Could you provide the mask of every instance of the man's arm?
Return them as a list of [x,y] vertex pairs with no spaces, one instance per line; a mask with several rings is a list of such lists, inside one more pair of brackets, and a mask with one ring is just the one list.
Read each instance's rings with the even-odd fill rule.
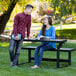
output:
[[30,15],[29,19],[30,17],[29,22],[27,26],[27,37],[28,39],[30,35],[30,31],[31,23],[31,17]]
[[16,38],[17,34],[18,36],[17,29],[19,18],[17,14],[14,19],[14,21],[13,32]]

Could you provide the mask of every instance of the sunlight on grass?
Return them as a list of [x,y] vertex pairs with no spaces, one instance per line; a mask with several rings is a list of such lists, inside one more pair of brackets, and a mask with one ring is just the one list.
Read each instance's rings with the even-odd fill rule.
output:
[[13,22],[9,22],[5,25],[8,26],[13,26]]
[[5,42],[0,42],[0,46],[5,47],[5,46],[9,46],[9,43]]
[[76,24],[64,24],[61,26],[55,26],[56,28],[55,29],[57,30],[61,28],[64,29],[75,29],[76,28]]
[[[76,28],[76,24],[64,24],[61,26],[58,25],[60,24],[56,24],[54,25],[56,30],[58,30],[62,28],[63,29],[75,29]],[[31,25],[31,30],[40,30],[41,29],[42,25],[42,23],[32,23]],[[8,22],[6,26],[10,26],[12,27],[7,27],[4,29],[11,30],[13,29],[12,25],[13,27],[13,22]],[[33,26],[41,26],[41,27],[32,27]]]
[[32,26],[42,26],[42,23],[32,23]]

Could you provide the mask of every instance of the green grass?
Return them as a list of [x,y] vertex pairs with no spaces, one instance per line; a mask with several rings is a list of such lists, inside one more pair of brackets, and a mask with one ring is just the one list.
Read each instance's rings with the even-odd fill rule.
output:
[[[56,62],[52,62],[42,61],[41,66],[41,68],[39,69],[31,69],[30,67],[34,65],[34,61],[33,59],[31,63],[27,63],[22,65],[19,65],[19,68],[14,68],[10,66],[9,54],[8,51],[9,43],[5,42],[0,42],[0,76],[76,76],[76,51],[72,52],[72,65],[67,67],[61,68],[56,68]],[[27,62],[28,60],[27,55],[28,57],[28,53],[26,49],[26,51],[24,50],[20,50],[20,52],[19,63],[23,62]],[[44,57],[46,57],[51,58],[49,57],[54,58],[56,57],[56,52],[44,52]],[[62,46],[65,47],[76,48],[76,42],[67,42],[67,43]],[[23,46],[29,46],[27,45],[36,46],[40,45],[40,43],[24,43]],[[61,58],[67,58],[67,53],[61,53],[60,59]],[[34,51],[32,51],[32,56],[34,56]],[[66,63],[61,63],[61,65],[68,64]]]
[[64,39],[66,38],[69,39],[76,39],[76,29],[63,29],[61,30],[56,30],[56,36],[57,36]]

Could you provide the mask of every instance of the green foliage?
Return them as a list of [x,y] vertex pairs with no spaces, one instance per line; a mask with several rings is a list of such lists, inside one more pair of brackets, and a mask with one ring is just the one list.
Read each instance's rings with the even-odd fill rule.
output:
[[58,38],[62,38],[65,39],[63,38],[70,39],[76,39],[76,29],[65,29],[61,30],[56,30],[56,35]]
[[[10,6],[13,0],[0,0],[0,12],[8,11],[7,10],[8,8],[12,8]],[[24,8],[24,7],[28,2],[29,4],[29,0],[14,0],[14,2],[18,2],[18,6],[19,5]]]
[[72,13],[76,12],[76,0],[52,0],[51,3],[51,8],[52,6],[54,8],[54,12],[55,14],[59,14],[61,19],[62,15],[63,16],[71,15]]
[[0,0],[0,12],[2,12],[6,10],[7,10],[8,6],[10,2],[10,0]]

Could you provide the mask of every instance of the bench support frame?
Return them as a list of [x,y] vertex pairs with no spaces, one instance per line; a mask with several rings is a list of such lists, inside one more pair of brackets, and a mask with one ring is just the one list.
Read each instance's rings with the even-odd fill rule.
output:
[[[57,68],[60,68],[60,64],[59,64],[61,62],[68,62],[68,65],[71,65],[71,52],[72,51],[68,52],[68,59],[60,59],[59,57],[59,63],[57,61],[57,59],[45,58],[41,59],[44,61],[50,61],[57,62]],[[31,63],[31,60],[34,60],[34,57],[31,57],[31,49],[28,49],[28,63]],[[60,53],[59,56],[60,58]]]

